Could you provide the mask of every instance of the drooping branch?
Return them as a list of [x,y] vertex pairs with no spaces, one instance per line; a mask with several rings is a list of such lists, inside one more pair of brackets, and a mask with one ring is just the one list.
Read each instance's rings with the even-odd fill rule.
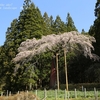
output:
[[[19,52],[13,60],[15,61],[13,62],[17,62],[22,61],[27,58],[32,57],[35,55],[48,51],[59,51],[64,48],[66,48],[68,52],[72,49],[75,48],[77,48],[76,50],[77,50],[81,51],[84,55],[85,56],[90,56],[88,57],[96,59],[99,58],[95,55],[91,53],[91,50],[94,50],[94,47],[92,46],[92,42],[96,42],[95,38],[91,36],[87,35],[84,35],[79,33],[75,31],[71,31],[73,32],[68,32],[58,35],[53,34],[45,36],[44,36],[40,39],[36,40],[35,38],[26,40],[27,41],[22,42],[19,48],[18,49]],[[79,49],[78,48],[81,48],[81,50]]]

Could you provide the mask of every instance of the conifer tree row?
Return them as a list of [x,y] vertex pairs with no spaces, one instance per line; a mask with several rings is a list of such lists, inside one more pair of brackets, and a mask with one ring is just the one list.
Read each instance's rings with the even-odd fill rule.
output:
[[95,37],[96,41],[96,43],[94,45],[95,49],[95,53],[100,56],[100,0],[97,0],[96,4],[95,5],[95,16],[96,18],[93,25],[90,27],[89,34]]
[[[4,87],[3,88],[7,90],[13,90],[15,91],[20,89],[25,89],[30,86],[31,88],[30,82],[31,80],[31,83],[36,84],[44,85],[46,82],[46,85],[49,81],[50,68],[51,67],[48,63],[51,58],[50,55],[51,53],[44,54],[40,56],[39,60],[39,64],[37,64],[37,69],[35,66],[35,73],[32,73],[32,74],[31,78],[29,78],[31,74],[30,74],[33,69],[34,66],[32,61],[24,64],[23,66],[14,64],[12,61],[12,60],[18,52],[17,50],[20,45],[20,43],[26,40],[27,39],[37,38],[37,39],[41,38],[42,35],[55,34],[57,34],[70,31],[77,31],[77,30],[71,17],[69,13],[67,16],[67,18],[66,22],[63,22],[60,17],[61,16],[57,15],[55,20],[54,20],[52,15],[49,17],[47,13],[45,12],[43,16],[42,16],[41,12],[38,7],[37,8],[31,0],[24,0],[22,12],[21,10],[19,17],[13,20],[11,23],[10,27],[8,27],[6,34],[6,40],[3,46],[1,47],[0,48],[0,72],[1,70],[0,76],[1,76],[3,80],[1,82],[0,80],[0,84],[2,84],[6,83]],[[44,80],[44,83],[39,84],[39,77],[42,76],[42,80]],[[15,76],[16,71],[15,70],[15,66],[20,66],[16,75]],[[28,66],[30,66],[30,68],[26,72]],[[48,59],[43,59],[43,57],[46,58],[48,57]],[[39,57],[36,57],[36,61],[38,58]],[[48,79],[47,81],[47,77],[48,75]],[[48,72],[49,70],[49,73],[46,72]],[[42,69],[42,73],[41,71]],[[34,59],[33,60],[34,62]],[[45,62],[47,63],[44,63]],[[26,85],[27,84],[29,85]]]
[[[13,89],[9,87],[14,87],[14,85],[20,86],[20,87],[16,87],[16,88],[20,88],[21,86],[24,88],[23,86],[25,86],[27,81],[27,85],[29,80],[30,81],[27,77],[26,80],[23,79],[26,77],[24,71],[27,66],[30,66],[30,64],[25,65],[20,68],[17,74],[17,76],[14,76],[14,72],[15,68],[16,65],[12,62],[12,58],[14,58],[17,52],[17,50],[21,42],[27,40],[25,39],[30,39],[34,37],[38,39],[39,37],[40,39],[42,35],[46,35],[47,32],[46,28],[46,24],[44,22],[43,18],[39,9],[37,8],[39,7],[35,7],[34,3],[31,2],[31,0],[25,0],[23,5],[23,9],[20,13],[20,17],[19,15],[18,19],[14,19],[12,22],[10,27],[8,27],[6,34],[6,40],[4,44],[5,58],[5,60],[3,62],[3,66],[5,66],[3,73],[5,73],[6,79],[5,78],[6,84],[5,90],[6,89],[12,90],[10,89]],[[19,80],[19,76],[21,76],[20,78]],[[30,76],[26,76],[28,77]]]

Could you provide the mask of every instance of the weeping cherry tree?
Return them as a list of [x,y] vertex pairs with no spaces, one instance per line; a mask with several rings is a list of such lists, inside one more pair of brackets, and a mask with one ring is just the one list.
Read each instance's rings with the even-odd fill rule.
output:
[[[79,51],[76,53],[81,53],[86,57],[90,57],[90,59],[98,60],[99,58],[98,56],[90,52],[95,49],[94,48],[92,45],[92,42],[96,42],[95,38],[91,36],[87,35],[80,34],[79,32],[73,31],[72,32],[68,32],[61,34],[57,35],[53,34],[45,36],[44,36],[40,39],[37,40],[36,38],[30,39],[27,40],[21,43],[19,48],[18,49],[19,52],[13,60],[13,61],[17,63],[20,62],[29,61],[25,59],[29,59],[29,60],[36,55],[39,55],[41,53],[48,52],[46,51],[56,52],[56,59],[58,59],[57,56],[58,58],[58,52],[62,51],[63,49],[64,51],[65,65],[66,81],[66,88],[68,92],[68,85],[67,70],[66,57],[66,53],[72,51]],[[57,71],[57,81],[58,91],[59,89],[59,83],[58,66],[58,62],[56,62],[57,64],[56,63]],[[57,61],[59,60],[55,60]]]

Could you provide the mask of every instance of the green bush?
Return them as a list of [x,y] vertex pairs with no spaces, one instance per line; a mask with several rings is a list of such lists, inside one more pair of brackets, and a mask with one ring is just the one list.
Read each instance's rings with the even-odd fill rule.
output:
[[[100,83],[80,83],[78,84],[69,84],[68,86],[69,90],[74,90],[76,88],[78,90],[82,90],[82,85],[84,89],[85,87],[88,91],[92,90],[93,92],[94,88],[94,87],[98,89],[99,91],[100,89]],[[66,84],[61,84],[60,87],[60,89],[64,90],[65,88],[66,90]]]

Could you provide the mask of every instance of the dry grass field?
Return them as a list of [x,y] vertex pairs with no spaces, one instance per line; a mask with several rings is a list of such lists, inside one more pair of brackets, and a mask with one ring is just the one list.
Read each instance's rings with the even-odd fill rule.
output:
[[21,94],[16,94],[12,96],[0,96],[0,100],[38,100],[38,99],[33,93],[29,92],[30,93],[24,92],[19,93]]

